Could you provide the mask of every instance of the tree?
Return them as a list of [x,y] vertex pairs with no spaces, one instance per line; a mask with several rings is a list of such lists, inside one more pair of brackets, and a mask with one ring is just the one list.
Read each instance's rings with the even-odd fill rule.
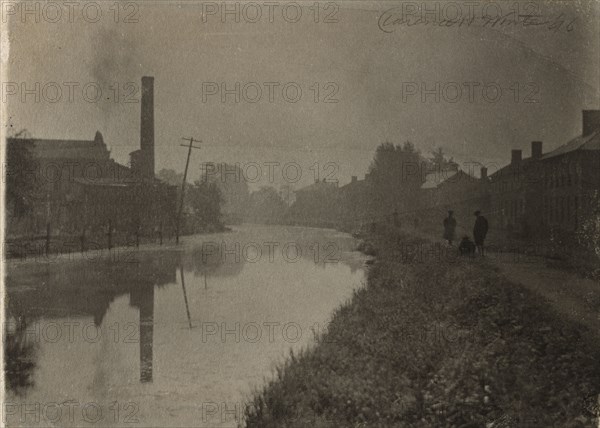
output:
[[403,146],[395,145],[390,142],[386,142],[377,147],[376,152],[369,171],[369,179],[371,187],[371,205],[374,213],[381,214],[400,208],[407,208],[414,204],[420,189],[425,180],[424,170],[425,160],[411,142],[407,141]]
[[9,212],[16,218],[21,218],[30,212],[33,207],[39,185],[37,181],[35,172],[37,167],[33,152],[34,148],[34,144],[26,130],[22,130],[13,135],[10,142],[7,141],[6,160],[6,201]]
[[212,164],[211,173],[208,173],[208,163],[207,166],[207,172],[203,175],[202,180],[212,182],[216,184],[220,191],[223,199],[222,211],[224,219],[230,224],[241,223],[246,218],[250,194],[247,182],[241,169],[236,165],[222,164]]
[[162,168],[157,174],[156,177],[167,184],[174,185],[181,187],[183,179],[183,174],[175,171],[171,169],[166,169]]
[[438,149],[430,152],[431,156],[427,161],[432,170],[437,171],[457,170],[458,164],[454,161],[453,157],[447,158],[444,153],[442,148],[438,146]]
[[288,207],[291,206],[295,199],[294,194],[294,186],[288,183],[287,183],[280,186],[279,195],[280,193],[281,198],[285,203]]
[[274,224],[281,223],[283,220],[287,207],[287,206],[275,188],[268,186],[263,186],[257,191],[250,193],[249,216],[250,220],[257,223]]
[[201,181],[197,181],[186,190],[186,204],[191,210],[192,220],[194,224],[203,228],[211,226],[221,227],[221,210],[222,196],[216,184],[211,182]]

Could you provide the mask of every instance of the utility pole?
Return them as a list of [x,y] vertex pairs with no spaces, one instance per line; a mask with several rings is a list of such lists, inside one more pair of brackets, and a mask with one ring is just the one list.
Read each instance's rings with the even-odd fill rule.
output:
[[187,178],[187,174],[191,155],[192,148],[200,149],[200,147],[193,146],[193,141],[200,142],[202,140],[196,140],[192,137],[190,138],[181,138],[186,141],[189,141],[189,145],[183,144],[180,145],[184,147],[188,147],[188,151],[185,169],[182,183],[181,196],[180,204],[177,218],[176,231],[176,244],[179,244],[180,229],[182,212],[183,212],[184,199],[185,187]]
[[191,317],[190,316],[189,308],[186,291],[184,277],[184,271],[183,264],[181,264],[180,269],[180,273],[183,291],[184,300],[185,304],[188,321],[189,328],[192,329]]
[[50,195],[49,191],[47,191],[46,196],[46,226],[45,249],[45,253],[47,257],[48,257],[50,250],[50,246],[51,236],[50,238],[51,230],[51,222],[50,218],[51,214],[51,208]]

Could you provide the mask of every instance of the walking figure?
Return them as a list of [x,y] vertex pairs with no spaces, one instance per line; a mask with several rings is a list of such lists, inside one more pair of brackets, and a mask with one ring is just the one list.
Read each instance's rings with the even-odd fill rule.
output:
[[488,222],[486,218],[482,216],[480,210],[474,212],[476,219],[473,231],[474,240],[477,248],[481,255],[484,256],[484,241],[486,237],[488,230]]
[[445,218],[443,222],[444,229],[444,233],[443,238],[448,241],[448,245],[452,245],[452,243],[455,238],[456,221],[453,215],[453,211],[449,209],[448,213],[448,217]]

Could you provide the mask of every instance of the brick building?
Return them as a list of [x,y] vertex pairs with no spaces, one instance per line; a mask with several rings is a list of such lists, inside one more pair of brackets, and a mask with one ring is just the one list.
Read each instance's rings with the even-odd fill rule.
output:
[[543,212],[541,218],[544,225],[570,230],[576,229],[583,217],[588,215],[596,208],[591,205],[595,194],[600,191],[600,111],[589,111],[583,111],[583,118],[582,135],[575,138],[557,149],[546,154],[542,158],[542,167],[543,173],[541,183],[543,198]]
[[495,227],[511,231],[524,236],[545,234],[552,228],[567,230],[575,230],[583,216],[588,215],[593,208],[590,204],[594,194],[600,190],[600,110],[583,110],[582,134],[554,150],[543,155],[542,141],[531,142],[531,156],[523,160],[521,150],[512,150],[511,163],[490,176],[491,181],[490,190],[491,209],[490,217]]
[[122,165],[113,160],[100,132],[96,132],[94,140],[55,140],[28,138],[7,138],[7,147],[14,145],[25,145],[34,157],[35,171],[25,171],[37,184],[35,200],[31,212],[23,218],[9,218],[8,229],[10,236],[37,236],[46,232],[47,225],[50,225],[52,235],[80,235],[84,230],[87,236],[105,235],[109,227],[116,232],[133,233],[139,228],[142,235],[148,235],[162,228],[166,233],[173,226],[176,203],[176,188],[162,182],[154,177],[154,129],[152,99],[153,101],[153,78],[143,77],[142,84],[141,149],[131,153],[131,166]]

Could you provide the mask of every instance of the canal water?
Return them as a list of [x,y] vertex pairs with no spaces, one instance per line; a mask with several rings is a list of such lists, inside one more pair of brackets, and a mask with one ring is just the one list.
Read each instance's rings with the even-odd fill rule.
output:
[[5,336],[6,384],[2,418],[10,426],[88,426],[235,427],[242,419],[244,402],[273,375],[274,370],[291,352],[311,345],[316,334],[325,330],[334,310],[349,298],[365,282],[364,257],[354,250],[357,242],[348,235],[329,230],[276,226],[255,226],[243,225],[228,233],[186,237],[181,246],[147,247],[139,249],[115,249],[111,253],[53,257],[49,260],[10,261],[6,267]]

